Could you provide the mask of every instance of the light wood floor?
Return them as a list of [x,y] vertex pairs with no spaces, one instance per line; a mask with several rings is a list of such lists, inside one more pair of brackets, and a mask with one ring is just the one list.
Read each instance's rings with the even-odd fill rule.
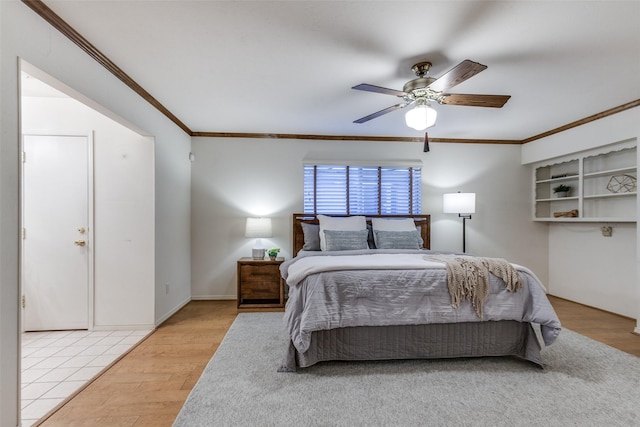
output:
[[[189,393],[235,318],[237,313],[236,301],[192,301],[158,328],[152,335],[41,424],[46,427],[59,426],[69,427],[80,426],[98,427],[103,426],[151,426],[156,427],[171,426]],[[635,324],[633,320],[587,307],[554,297],[549,297],[564,327],[640,357],[640,336],[632,334]]]
[[160,326],[155,332],[44,422],[42,426],[88,426],[99,427],[151,426],[156,427],[171,426],[188,395],[237,315],[236,301],[192,301]]
[[563,327],[609,345],[618,349],[634,355],[640,357],[640,335],[636,335],[632,332],[636,326],[636,320],[624,317],[597,309],[592,308],[556,297],[549,296],[549,299],[553,306],[561,322]]

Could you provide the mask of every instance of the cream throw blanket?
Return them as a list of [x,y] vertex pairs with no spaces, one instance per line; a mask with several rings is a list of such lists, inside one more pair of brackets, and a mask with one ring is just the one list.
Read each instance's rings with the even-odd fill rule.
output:
[[451,296],[451,303],[454,308],[459,307],[460,303],[466,300],[470,301],[477,315],[482,319],[483,306],[489,292],[489,272],[503,280],[508,291],[514,292],[521,288],[522,284],[518,272],[510,263],[503,259],[482,257],[464,257],[452,255],[424,255],[425,260],[442,262],[446,264],[448,289]]

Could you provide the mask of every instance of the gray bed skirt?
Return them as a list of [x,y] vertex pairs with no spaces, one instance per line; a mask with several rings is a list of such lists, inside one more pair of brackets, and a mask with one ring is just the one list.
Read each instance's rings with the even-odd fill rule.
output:
[[308,367],[323,361],[338,361],[447,358],[497,356],[513,356],[528,360],[544,368],[540,355],[541,346],[531,324],[514,321],[488,321],[482,322],[394,326],[352,327],[312,332],[311,347],[305,352],[300,354],[290,342],[279,372],[295,372],[297,368]]

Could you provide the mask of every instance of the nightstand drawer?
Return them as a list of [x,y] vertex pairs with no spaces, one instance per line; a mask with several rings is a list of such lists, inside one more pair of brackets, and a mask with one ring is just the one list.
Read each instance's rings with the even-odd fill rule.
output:
[[240,296],[241,300],[272,299],[279,300],[280,296],[280,292],[279,281],[275,283],[275,287],[273,281],[252,281],[243,283]]
[[240,265],[240,275],[243,282],[270,282],[279,281],[280,277],[279,269],[274,267],[273,265]]

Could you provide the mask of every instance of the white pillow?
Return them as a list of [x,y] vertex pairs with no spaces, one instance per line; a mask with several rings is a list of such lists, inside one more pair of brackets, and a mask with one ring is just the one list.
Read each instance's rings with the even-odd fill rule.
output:
[[375,231],[415,231],[417,230],[415,222],[412,218],[398,219],[394,219],[372,218],[371,220],[375,243],[377,248],[378,245]]
[[394,219],[372,218],[371,221],[373,230],[386,231],[411,231],[416,230],[416,226],[414,220],[410,218],[402,219]]
[[319,223],[320,247],[322,251],[326,251],[326,243],[324,231],[325,230],[353,231],[366,230],[366,220],[365,216],[334,217],[323,215],[317,215]]

